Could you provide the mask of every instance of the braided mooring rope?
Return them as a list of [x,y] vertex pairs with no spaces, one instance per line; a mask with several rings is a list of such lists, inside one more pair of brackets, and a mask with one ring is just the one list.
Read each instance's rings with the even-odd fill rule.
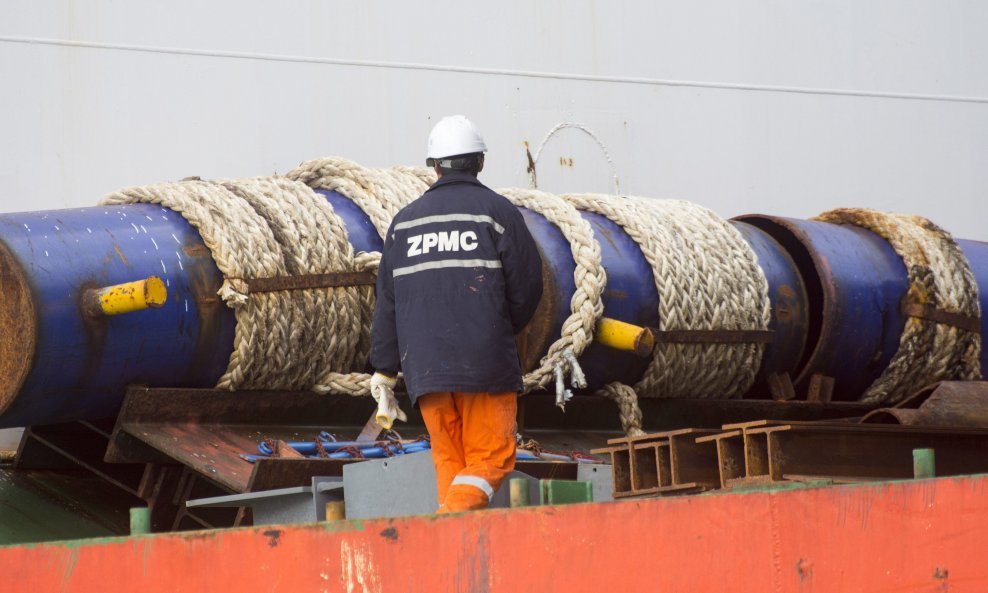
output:
[[[286,175],[312,188],[335,191],[353,201],[370,219],[381,238],[385,237],[391,221],[400,209],[421,195],[437,179],[433,170],[419,167],[395,167],[388,169],[372,169],[339,157],[328,157],[306,161]],[[370,395],[370,374],[358,372],[330,372],[324,374],[312,389],[318,393],[332,393],[352,395]],[[351,308],[346,312],[358,320],[360,325],[354,335],[359,335],[355,357],[359,361],[366,361],[370,346],[370,331],[374,305],[374,292],[372,287],[364,287],[359,310]],[[354,261],[358,270],[376,270],[379,265],[381,253],[358,253]],[[345,234],[345,227],[329,227],[335,235]]]
[[[369,352],[374,290],[367,286],[250,293],[244,280],[377,269],[380,253],[353,253],[344,222],[314,189],[336,190],[364,210],[382,238],[396,212],[422,194],[436,180],[432,169],[409,167],[370,169],[339,157],[307,161],[284,177],[210,181],[193,180],[124,189],[107,197],[102,204],[155,203],[176,211],[198,229],[225,279],[219,295],[237,316],[233,354],[217,386],[226,389],[311,389],[323,393],[368,395],[370,375],[360,372]],[[606,284],[599,243],[579,210],[599,214],[619,225],[636,242],[651,267],[660,305],[659,314],[661,330],[766,330],[770,316],[767,282],[753,252],[734,227],[707,209],[688,202],[586,194],[557,196],[536,190],[504,189],[499,191],[516,205],[537,212],[558,228],[570,244],[575,263],[575,292],[560,337],[551,345],[537,369],[524,377],[525,392],[548,386],[555,378],[558,403],[562,406],[571,394],[563,385],[567,372],[573,386],[586,386],[577,359],[592,342],[594,329],[603,313],[602,294]],[[978,288],[966,258],[950,235],[925,218],[860,209],[840,209],[821,214],[816,220],[864,227],[884,237],[904,260],[911,284],[905,301],[969,319],[980,319]],[[642,434],[638,397],[737,397],[751,388],[765,347],[761,344],[659,343],[641,380],[633,387],[613,382],[597,392],[616,402],[622,425],[628,435]],[[898,348],[889,365],[861,399],[868,402],[897,402],[915,388],[938,380],[980,378],[981,334],[939,321],[909,316]]]
[[[217,387],[225,389],[292,389],[306,385],[314,373],[309,357],[298,350],[310,340],[326,343],[333,330],[330,326],[322,336],[310,327],[299,327],[295,299],[306,298],[288,291],[247,294],[245,279],[285,276],[298,264],[298,254],[291,252],[291,243],[306,243],[310,237],[303,237],[296,223],[290,223],[283,213],[295,209],[295,221],[312,218],[324,210],[311,211],[306,204],[315,198],[306,186],[286,180],[262,179],[256,180],[213,182],[193,180],[124,189],[105,198],[103,204],[155,203],[176,211],[198,229],[217,266],[226,279],[219,293],[227,305],[235,309],[236,323],[233,351],[226,371],[218,381]],[[344,348],[336,355],[339,364],[346,364],[347,353]],[[344,259],[353,249],[338,252]],[[316,261],[310,264],[318,268],[322,262]]]
[[[825,212],[814,219],[826,222],[853,225],[872,231],[886,240],[903,260],[908,274],[909,286],[905,302],[931,306],[938,310],[980,320],[981,314],[978,287],[968,261],[950,234],[927,219],[918,216],[880,212],[875,210],[843,208]],[[979,358],[982,346],[980,333],[965,330],[948,324],[912,316],[908,317],[900,341],[899,348],[882,374],[866,391],[860,400],[871,403],[899,401],[914,391],[934,382],[946,379],[973,380],[981,377]]]
[[[208,182],[198,180],[127,189],[107,197],[105,204],[152,202],[177,211],[199,230],[225,280],[220,295],[237,313],[234,353],[217,387],[232,389],[312,389],[318,392],[363,395],[369,393],[369,375],[357,371],[366,361],[374,299],[371,287],[326,288],[251,294],[245,289],[247,279],[376,269],[380,253],[353,253],[343,221],[314,189],[336,190],[364,210],[382,237],[396,213],[426,190],[435,179],[433,171],[422,168],[369,169],[339,157],[307,161],[284,177]],[[524,376],[525,392],[555,384],[560,407],[571,395],[563,382],[567,373],[573,386],[586,386],[577,359],[592,342],[594,330],[603,312],[601,296],[606,284],[598,240],[578,210],[598,213],[618,223],[640,247],[651,267],[660,300],[661,329],[762,329],[768,326],[767,286],[751,250],[732,227],[709,211],[689,203],[589,195],[557,196],[536,190],[504,189],[500,192],[516,205],[539,213],[562,232],[572,249],[576,290],[559,338],[549,347],[538,368]],[[714,393],[727,398],[743,393],[752,383],[762,351],[761,345],[661,344],[636,389],[615,382],[599,391],[617,403],[623,427],[630,435],[642,431],[636,390],[644,397],[696,397]]]
[[[767,281],[751,248],[734,227],[708,209],[685,201],[636,198],[621,198],[600,194],[569,194],[562,197],[581,210],[598,214],[618,224],[640,248],[653,273],[653,280],[659,299],[660,330],[762,330],[767,328],[771,315]],[[623,427],[630,436],[641,432],[641,416],[636,397],[739,397],[753,384],[764,350],[763,344],[684,344],[659,342],[656,346],[650,364],[634,389],[619,383],[606,385],[598,394],[614,400],[618,405]]]
[[[269,225],[283,252],[286,276],[318,274],[359,269],[342,220],[326,200],[301,183],[280,177],[261,178],[219,183],[245,200]],[[369,323],[369,316],[364,315],[362,302],[367,299],[367,288],[340,287],[279,292],[281,303],[290,306],[278,312],[288,320],[287,351],[291,360],[284,364],[299,366],[299,373],[291,383],[291,389],[309,389],[329,369],[349,369],[362,362],[360,338],[363,326]],[[323,229],[340,229],[327,234]]]
[[[560,377],[569,370],[573,386],[585,388],[586,384],[576,359],[592,342],[594,329],[603,312],[601,296],[606,284],[606,273],[601,263],[600,247],[589,224],[579,214],[576,209],[557,196],[537,190],[514,188],[503,188],[497,191],[506,197],[516,206],[526,208],[540,214],[560,230],[569,243],[575,264],[574,277],[576,289],[571,299],[571,313],[563,323],[560,338],[551,344],[539,367],[526,375],[523,380],[526,392],[544,387],[555,377]],[[557,391],[557,405],[563,406],[569,398],[568,391],[560,387]]]
[[287,178],[302,182],[312,188],[336,191],[353,201],[370,219],[380,237],[384,238],[391,221],[400,209],[421,195],[436,179],[435,172],[425,168],[397,167],[390,169],[371,169],[340,157],[325,157],[304,162],[286,174]]

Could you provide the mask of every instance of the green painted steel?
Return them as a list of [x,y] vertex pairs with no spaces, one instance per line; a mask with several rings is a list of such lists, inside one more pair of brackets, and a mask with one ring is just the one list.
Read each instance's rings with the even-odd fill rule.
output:
[[936,476],[935,465],[935,453],[934,449],[929,448],[913,449],[913,466],[914,478],[921,479],[932,478]]
[[135,507],[130,509],[129,517],[130,519],[130,535],[141,535],[151,533],[151,521],[149,508],[144,507]]
[[588,481],[550,480],[541,480],[540,485],[540,505],[554,505],[578,503],[587,503],[593,501],[592,490],[592,483]]

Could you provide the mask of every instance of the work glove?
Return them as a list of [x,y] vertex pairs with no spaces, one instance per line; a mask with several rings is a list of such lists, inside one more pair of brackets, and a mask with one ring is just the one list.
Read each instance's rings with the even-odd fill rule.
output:
[[397,377],[390,377],[381,373],[375,372],[371,378],[370,385],[370,391],[372,396],[378,404],[378,409],[375,418],[378,425],[385,429],[391,429],[395,419],[407,422],[407,417],[398,405],[394,392],[394,388],[397,384]]

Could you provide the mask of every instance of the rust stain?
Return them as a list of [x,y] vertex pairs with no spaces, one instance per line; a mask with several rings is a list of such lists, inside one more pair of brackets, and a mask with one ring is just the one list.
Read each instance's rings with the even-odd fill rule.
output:
[[794,290],[788,285],[784,284],[777,287],[777,300],[776,317],[779,322],[788,323],[792,321],[794,313],[791,307],[795,302],[796,294]]
[[195,312],[198,318],[198,332],[193,331],[194,324],[183,325],[181,332],[196,335],[194,362],[185,374],[185,381],[201,380],[202,374],[214,364],[218,352],[227,351],[231,346],[227,343],[223,343],[224,316],[227,312],[216,294],[222,279],[211,272],[214,266],[207,247],[201,243],[183,244],[182,249],[191,259],[185,263],[185,269],[190,285],[190,294],[177,294],[176,300],[188,298],[196,303]]
[[198,244],[193,244],[184,246],[183,250],[188,256],[193,257],[206,257],[210,256],[208,248],[204,244],[200,244],[196,243]]
[[574,163],[574,162],[573,158],[562,157],[561,156],[559,160],[561,166],[573,167]]
[[114,249],[117,254],[123,263],[124,265],[129,267],[129,263],[127,259],[122,251],[119,247],[118,245],[114,244]]
[[85,329],[86,343],[84,349],[85,364],[79,378],[78,385],[90,385],[97,381],[106,344],[107,320],[106,316],[88,314],[87,311],[93,310],[93,306],[87,304],[87,295],[92,295],[98,300],[98,296],[99,284],[93,280],[83,281],[80,286],[77,299],[81,318]]
[[804,585],[809,585],[812,583],[813,571],[813,563],[811,559],[800,558],[797,564],[797,571],[801,589],[802,589]]
[[527,172],[530,176],[532,181],[533,187],[537,187],[536,168],[535,162],[531,152],[527,140],[523,142],[525,149],[526,156],[528,164],[527,167]]
[[269,538],[268,546],[273,548],[279,546],[281,542],[282,531],[274,529],[275,530],[267,530],[263,532],[263,535]]

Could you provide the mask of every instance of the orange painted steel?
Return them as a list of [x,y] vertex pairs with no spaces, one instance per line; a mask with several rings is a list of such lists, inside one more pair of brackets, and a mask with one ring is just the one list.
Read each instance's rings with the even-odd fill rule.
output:
[[4,591],[118,592],[129,591],[181,593],[214,591],[246,592],[440,592],[444,591],[523,592],[767,591],[820,593],[854,591],[988,591],[988,476],[966,477],[799,490],[716,495],[479,512],[459,515],[256,528],[44,544],[0,549]]

